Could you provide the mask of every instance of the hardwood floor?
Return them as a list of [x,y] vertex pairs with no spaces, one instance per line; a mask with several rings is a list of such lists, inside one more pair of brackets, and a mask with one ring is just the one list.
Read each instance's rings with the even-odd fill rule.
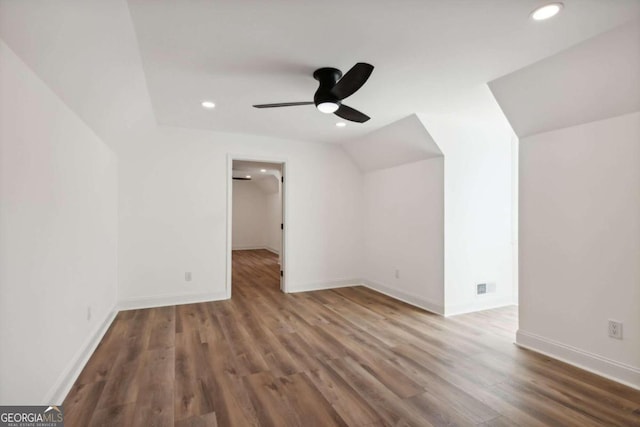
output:
[[233,253],[233,299],[226,301],[120,312],[64,402],[66,426],[323,426],[470,426],[640,426],[640,392],[512,345],[518,315],[513,307],[448,318],[435,316],[362,287],[283,295],[278,289],[278,258],[266,251],[242,251]]

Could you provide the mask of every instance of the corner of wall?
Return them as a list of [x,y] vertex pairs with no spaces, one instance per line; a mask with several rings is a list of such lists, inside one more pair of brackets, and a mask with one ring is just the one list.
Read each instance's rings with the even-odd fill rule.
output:
[[480,311],[489,310],[514,305],[513,299],[510,295],[509,297],[504,297],[490,298],[479,302],[475,301],[470,303],[454,304],[445,305],[444,316],[448,317],[456,315],[465,314]]
[[385,285],[364,279],[360,281],[362,285],[373,290],[393,298],[422,309],[436,314],[444,316],[445,314],[444,306],[442,304],[432,301],[427,300],[421,297],[395,289]]

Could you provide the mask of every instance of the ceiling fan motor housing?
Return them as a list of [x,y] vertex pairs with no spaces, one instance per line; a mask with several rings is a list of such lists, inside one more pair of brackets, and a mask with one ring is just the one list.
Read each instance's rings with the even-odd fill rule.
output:
[[314,102],[316,106],[322,103],[333,103],[339,105],[342,103],[331,92],[331,90],[342,76],[342,72],[335,68],[326,67],[318,69],[313,73],[313,77],[319,82],[319,87],[315,93],[314,98]]

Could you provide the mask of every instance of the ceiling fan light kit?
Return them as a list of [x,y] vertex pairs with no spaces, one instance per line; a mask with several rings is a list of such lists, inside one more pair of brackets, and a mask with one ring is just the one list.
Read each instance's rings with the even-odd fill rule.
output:
[[340,106],[338,102],[325,101],[325,102],[318,103],[316,106],[319,111],[323,113],[328,114],[334,113],[338,110]]
[[352,108],[342,104],[342,100],[350,96],[362,87],[371,74],[374,68],[372,65],[365,63],[358,63],[343,76],[341,71],[335,68],[326,67],[318,69],[313,73],[313,77],[319,82],[319,87],[315,93],[313,102],[295,102],[252,105],[256,108],[269,108],[308,105],[315,105],[318,110],[323,113],[328,114],[332,113],[346,120],[361,123],[368,121],[370,117]]

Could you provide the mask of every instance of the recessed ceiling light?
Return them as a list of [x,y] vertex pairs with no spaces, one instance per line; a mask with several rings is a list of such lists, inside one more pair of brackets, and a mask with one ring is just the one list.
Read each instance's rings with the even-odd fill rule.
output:
[[344,122],[337,122],[336,125],[336,127],[341,127],[341,128],[346,126],[346,123]]
[[246,175],[245,178],[250,179],[251,177],[251,175]]
[[563,7],[563,3],[553,3],[542,6],[534,10],[531,14],[532,19],[539,21],[548,19],[556,15],[560,12]]
[[260,169],[260,172],[265,173],[268,171],[265,169]]
[[203,108],[210,109],[216,108],[215,107],[215,103],[211,101],[203,101],[201,104]]

